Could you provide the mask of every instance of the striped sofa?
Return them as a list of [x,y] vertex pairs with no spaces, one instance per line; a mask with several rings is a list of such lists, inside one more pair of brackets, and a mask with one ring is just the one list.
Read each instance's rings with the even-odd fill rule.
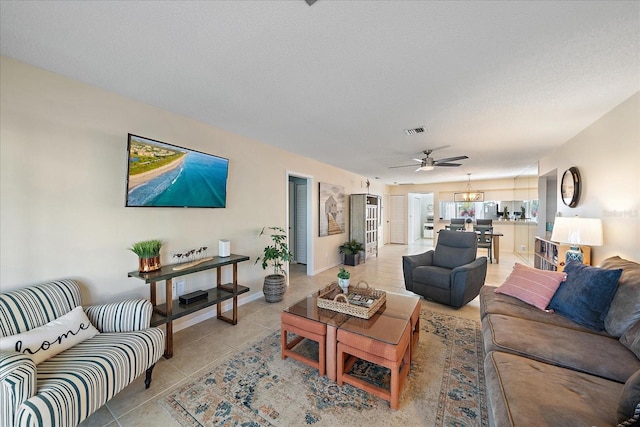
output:
[[[164,330],[149,327],[152,310],[151,302],[144,300],[131,300],[122,302],[88,307],[83,308],[87,317],[100,333],[58,354],[36,366],[31,358],[24,354],[5,350],[0,352],[0,425],[5,426],[74,426],[80,423],[143,373],[147,374],[145,384],[148,389],[151,379],[151,371],[164,352]],[[44,325],[68,313],[82,304],[78,283],[72,280],[61,280],[0,294],[0,337],[15,335]]]

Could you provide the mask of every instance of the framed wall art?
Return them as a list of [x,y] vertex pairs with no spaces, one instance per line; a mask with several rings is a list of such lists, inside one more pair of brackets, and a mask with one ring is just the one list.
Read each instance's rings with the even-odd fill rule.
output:
[[346,199],[344,187],[336,185],[320,182],[319,185],[319,237],[345,233],[345,207]]

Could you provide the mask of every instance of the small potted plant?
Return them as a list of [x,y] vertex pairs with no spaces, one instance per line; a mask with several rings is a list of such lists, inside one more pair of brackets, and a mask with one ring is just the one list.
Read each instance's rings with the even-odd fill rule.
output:
[[344,259],[343,264],[348,265],[355,266],[359,264],[360,256],[360,251],[364,251],[364,246],[360,243],[353,239],[350,241],[348,241],[342,244],[339,248],[340,253],[344,254]]
[[160,259],[160,249],[163,243],[163,242],[157,239],[150,240],[142,241],[133,244],[129,249],[139,257],[139,272],[149,272],[157,270],[161,268]]
[[345,294],[349,291],[348,290],[350,279],[350,272],[344,269],[345,268],[340,268],[338,273],[337,275],[340,288],[342,289]]
[[263,227],[259,236],[268,235],[274,244],[264,247],[262,255],[257,258],[254,264],[262,260],[262,268],[266,269],[270,263],[273,268],[273,274],[266,275],[264,283],[263,290],[266,302],[278,302],[282,300],[286,291],[286,280],[284,264],[292,260],[294,255],[289,251],[287,243],[287,236],[285,230],[280,227]]
[[526,218],[525,214],[526,210],[524,206],[521,206],[520,210],[521,210],[520,218],[521,220],[525,220]]

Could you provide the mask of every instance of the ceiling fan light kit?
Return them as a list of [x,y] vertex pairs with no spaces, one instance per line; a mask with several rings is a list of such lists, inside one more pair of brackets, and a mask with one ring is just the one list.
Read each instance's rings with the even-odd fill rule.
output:
[[[462,165],[459,163],[450,163],[453,161],[468,159],[468,156],[458,156],[436,160],[431,157],[431,153],[435,150],[448,147],[446,146],[436,148],[424,150],[423,153],[425,157],[421,159],[413,158],[414,161],[420,162],[420,167],[416,168],[416,172],[423,171],[429,171],[434,170],[435,167],[457,167]],[[413,167],[416,165],[403,165],[399,166],[393,166],[389,168],[394,168]]]

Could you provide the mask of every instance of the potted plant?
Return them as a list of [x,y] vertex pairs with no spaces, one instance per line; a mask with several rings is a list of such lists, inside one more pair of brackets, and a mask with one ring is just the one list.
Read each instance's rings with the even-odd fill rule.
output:
[[160,249],[163,243],[162,241],[155,239],[142,241],[133,244],[129,249],[139,257],[139,272],[149,272],[157,270],[161,268],[160,259]]
[[266,246],[263,251],[263,254],[257,258],[254,264],[262,260],[262,268],[266,270],[270,264],[273,268],[273,274],[266,275],[264,283],[263,290],[266,302],[277,302],[282,301],[286,288],[286,279],[284,267],[285,263],[293,260],[293,255],[289,250],[287,243],[287,236],[285,230],[280,227],[263,227],[258,237],[265,235],[269,235],[272,241],[272,245]]
[[521,210],[520,218],[521,220],[525,220],[526,218],[525,214],[526,210],[524,206],[521,206],[520,210]]
[[345,268],[340,268],[338,273],[337,275],[340,288],[342,289],[345,294],[349,291],[348,290],[350,279],[350,272],[344,269]]
[[344,259],[343,264],[348,265],[355,266],[359,264],[360,255],[359,253],[364,250],[364,246],[360,243],[353,239],[342,244],[339,248],[340,253],[344,254]]

